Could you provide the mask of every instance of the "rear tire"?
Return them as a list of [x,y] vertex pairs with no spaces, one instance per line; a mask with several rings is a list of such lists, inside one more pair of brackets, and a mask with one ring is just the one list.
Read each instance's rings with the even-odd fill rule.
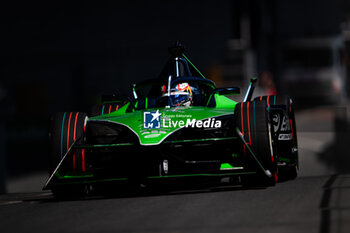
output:
[[266,102],[255,101],[251,102],[243,102],[236,105],[235,112],[237,121],[236,124],[243,135],[245,140],[251,148],[257,158],[265,170],[269,170],[273,177],[268,177],[261,169],[248,150],[245,145],[242,146],[241,151],[243,155],[246,170],[251,171],[257,171],[256,175],[252,175],[242,176],[241,179],[243,185],[248,186],[256,185],[271,186],[275,185],[278,180],[277,161],[274,152],[274,143],[272,140],[271,124]]
[[284,157],[288,157],[291,161],[285,166],[279,166],[279,175],[282,180],[288,180],[297,178],[299,166],[298,161],[298,151],[297,134],[295,118],[294,109],[295,109],[294,105],[294,101],[290,97],[286,96],[264,96],[262,97],[258,97],[254,100],[268,103],[271,107],[284,105],[285,106],[286,115],[288,118],[287,122],[291,131],[287,132],[292,134],[292,140],[288,143],[281,143],[276,136],[275,142],[276,140],[276,146],[278,147],[278,151],[281,151],[282,153],[276,152],[278,153],[277,157],[279,158]]

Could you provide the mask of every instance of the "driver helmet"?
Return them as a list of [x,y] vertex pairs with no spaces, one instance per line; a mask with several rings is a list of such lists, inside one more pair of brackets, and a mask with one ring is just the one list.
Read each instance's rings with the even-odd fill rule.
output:
[[[177,84],[174,88],[171,89],[170,94],[171,101],[174,106],[191,106],[192,102],[192,91],[190,85],[187,83],[179,83],[181,84]],[[168,95],[167,93],[162,96],[166,96]]]

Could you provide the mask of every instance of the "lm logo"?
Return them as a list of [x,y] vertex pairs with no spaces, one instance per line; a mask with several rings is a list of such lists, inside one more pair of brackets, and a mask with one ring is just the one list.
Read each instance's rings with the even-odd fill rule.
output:
[[161,128],[161,124],[160,119],[161,113],[160,115],[159,110],[155,111],[157,112],[144,112],[143,119],[143,126],[144,128],[157,129]]

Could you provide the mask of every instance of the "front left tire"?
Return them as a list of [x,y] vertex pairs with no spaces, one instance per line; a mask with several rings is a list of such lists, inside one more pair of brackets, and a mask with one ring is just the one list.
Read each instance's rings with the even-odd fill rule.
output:
[[[58,112],[52,116],[50,120],[49,137],[49,174],[51,176],[74,142],[77,145],[84,143],[84,138],[87,120],[87,116],[85,113],[77,112]],[[60,173],[56,174],[59,176],[64,174],[59,174],[62,172],[86,172],[85,149],[77,149],[75,150],[71,150],[67,156],[61,167]],[[67,194],[77,193],[81,192],[82,187],[70,185],[71,186],[64,186],[60,185],[51,189],[55,197],[61,197]]]

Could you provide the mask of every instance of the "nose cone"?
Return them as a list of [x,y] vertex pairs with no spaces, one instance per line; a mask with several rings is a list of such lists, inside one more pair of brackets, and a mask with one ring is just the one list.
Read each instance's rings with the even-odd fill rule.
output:
[[112,121],[117,124],[121,124],[127,127],[138,136],[141,145],[157,145],[163,142],[171,134],[181,128],[186,126],[187,121],[190,121],[192,125],[189,127],[193,127],[193,120],[197,121],[205,119],[218,117],[223,115],[232,114],[232,111],[225,110],[211,109],[204,107],[177,107],[168,109],[165,108],[157,109],[140,110],[129,114],[109,118],[108,121]]

